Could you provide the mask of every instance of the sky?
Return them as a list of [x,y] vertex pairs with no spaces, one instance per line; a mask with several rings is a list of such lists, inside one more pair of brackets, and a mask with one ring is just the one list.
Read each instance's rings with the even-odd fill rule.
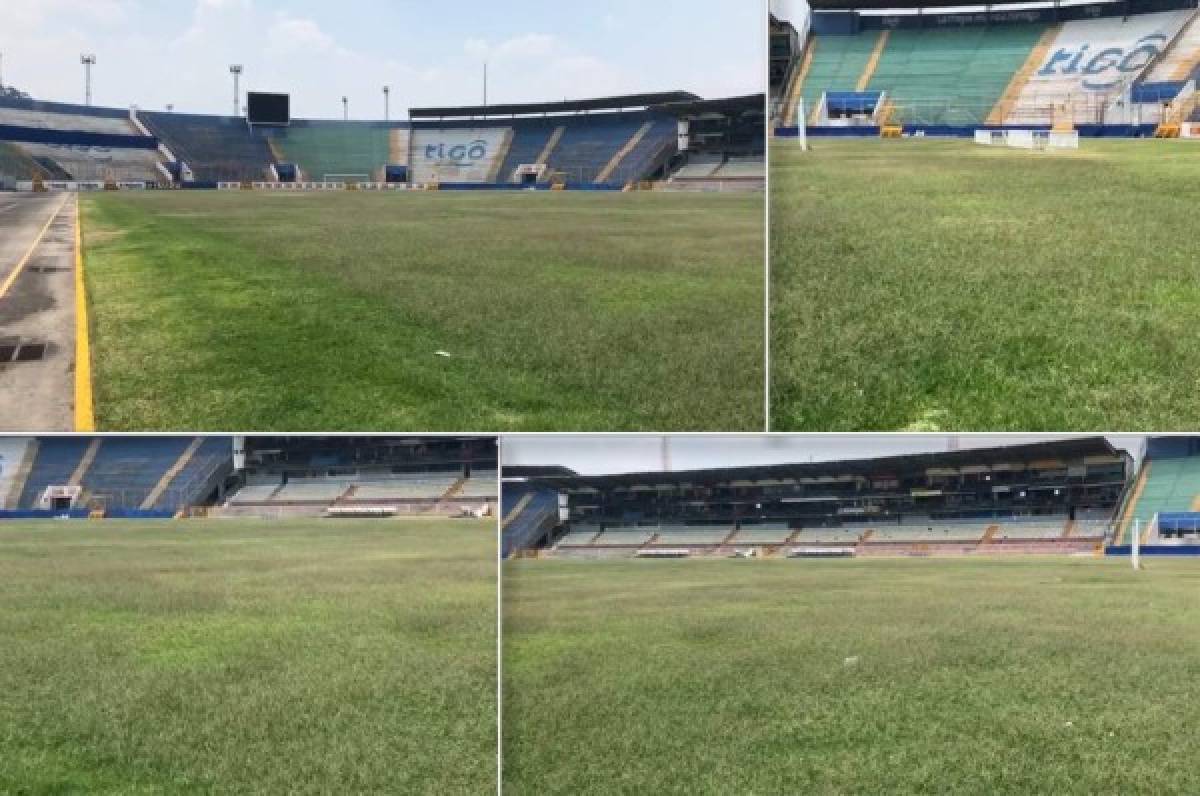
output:
[[[671,470],[864,458],[911,453],[946,451],[952,444],[961,449],[1019,444],[1088,435],[1044,434],[825,434],[821,435],[668,435],[668,460]],[[537,437],[505,437],[502,442],[505,465],[563,465],[582,474],[596,474],[657,471],[663,469],[663,437],[642,435],[550,435]],[[1125,449],[1136,459],[1140,457],[1144,435],[1117,434],[1106,435],[1114,447]]]
[[391,118],[405,118],[408,107],[480,103],[483,63],[488,61],[488,102],[545,101],[682,89],[708,98],[762,92],[765,85],[765,7],[752,0],[617,0],[580,3],[557,0],[461,0],[451,3],[387,0],[1,0],[0,37],[4,82],[45,100],[82,103],[85,89],[81,53],[94,53],[93,105],[161,110],[170,102],[180,112],[230,113],[234,102],[229,64],[243,63],[242,89],[291,93],[293,117],[341,118],[341,96],[349,97],[350,118],[383,118],[382,85],[391,85]]

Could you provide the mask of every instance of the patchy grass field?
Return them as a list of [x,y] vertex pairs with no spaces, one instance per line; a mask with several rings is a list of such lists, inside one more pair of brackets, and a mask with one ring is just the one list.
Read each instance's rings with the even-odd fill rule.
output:
[[97,424],[103,430],[254,429],[258,430],[763,430],[764,196],[565,193],[470,193],[269,195],[216,192],[130,193],[84,196],[82,208],[92,322]]
[[0,523],[0,793],[485,793],[495,790],[495,521],[232,521],[121,522],[115,521]]
[[771,149],[772,430],[1100,430],[1120,428],[1189,429],[1200,423],[1200,326],[1193,321],[1200,297],[1194,211],[1200,198],[1200,147],[1180,141],[1085,140],[1077,154],[1032,154],[953,140],[814,140],[809,154],[783,143]]
[[1200,663],[1199,562],[1151,560],[1145,572],[1133,573],[1123,560],[1040,558],[1008,560],[866,560],[516,561],[505,564],[505,785],[514,793],[1182,793],[1200,791],[1200,770],[1194,764],[1195,731],[1200,711],[1195,685]]

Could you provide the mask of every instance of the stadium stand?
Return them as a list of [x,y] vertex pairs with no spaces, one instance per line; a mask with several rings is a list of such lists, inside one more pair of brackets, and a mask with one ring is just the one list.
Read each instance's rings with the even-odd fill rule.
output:
[[547,492],[546,506],[565,500],[566,513],[557,530],[511,538],[505,554],[601,556],[630,555],[639,550],[680,550],[696,555],[733,555],[747,552],[768,556],[841,547],[846,555],[957,555],[997,553],[1071,553],[1096,551],[1127,488],[1130,458],[1101,437],[859,460],[721,468],[710,470],[583,476],[556,468],[522,473],[523,482],[513,485],[506,469],[504,491],[512,513],[536,491]]
[[18,507],[21,494],[32,463],[30,455],[33,442],[30,438],[14,437],[0,437],[0,509],[14,509]]
[[328,178],[346,181],[348,175],[361,175],[360,180],[381,182],[385,166],[391,163],[391,143],[392,125],[379,122],[347,122],[294,120],[288,127],[264,131],[269,146],[273,143],[284,157],[279,159],[298,164],[301,170],[300,181],[324,181]]
[[[533,548],[542,537],[553,530],[559,518],[557,493],[552,490],[529,488],[522,484],[506,483],[502,494],[509,502],[502,514],[502,555],[506,557],[518,550]],[[599,527],[587,528],[581,525],[578,529],[581,533],[589,531],[589,538],[599,532]]]
[[50,508],[42,501],[49,487],[79,488],[71,504],[78,509],[85,507],[108,516],[136,516],[140,513],[168,516],[205,500],[219,488],[232,469],[231,443],[229,437],[48,437],[29,440],[23,456],[25,476],[14,481],[10,489],[15,495],[17,481],[21,481],[19,498],[5,502],[4,509],[35,510]]
[[164,178],[158,168],[160,157],[154,150],[27,143],[19,144],[29,156],[39,163],[47,164],[45,170],[49,178],[90,181],[110,179],[124,181],[159,182]]
[[1200,511],[1200,442],[1194,438],[1153,438],[1148,441],[1146,454],[1114,540],[1116,544],[1128,543],[1135,527],[1145,533],[1151,529],[1157,514],[1168,512],[1183,513]]
[[275,161],[264,134],[247,125],[244,119],[217,116],[158,112],[140,112],[139,117],[152,132],[165,143],[179,160],[187,164],[197,182],[236,181],[267,180],[269,168]]
[[[942,13],[882,15],[848,10],[852,4],[816,1],[811,31],[800,44],[792,30],[778,21],[773,22],[775,125],[784,133],[798,124],[807,124],[813,133],[845,134],[854,126],[871,135],[888,123],[933,134],[966,134],[977,126],[1080,128],[1085,135],[1144,134],[1163,118],[1163,103],[1175,97],[1195,75],[1200,58],[1200,29],[1194,3],[1189,0],[1153,0],[1040,7],[995,5],[980,13],[951,8]],[[807,118],[796,118],[798,100],[803,99]]]

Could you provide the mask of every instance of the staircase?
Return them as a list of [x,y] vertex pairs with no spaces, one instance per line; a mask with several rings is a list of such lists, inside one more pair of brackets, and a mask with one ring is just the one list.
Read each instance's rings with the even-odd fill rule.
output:
[[439,500],[443,501],[448,500],[462,492],[466,482],[466,478],[460,477],[440,496]]
[[1020,95],[1032,75],[1044,62],[1049,51],[1061,29],[1061,23],[1048,26],[1039,38],[1022,66],[1014,75],[1000,98],[993,107],[985,122],[989,125],[1003,125],[1009,113],[1009,109],[1015,106]]
[[174,464],[165,472],[140,505],[140,510],[148,510],[152,508],[172,481],[188,464],[204,441],[202,437],[196,437],[180,455]]
[[646,121],[614,155],[595,177],[594,184],[602,184],[606,182],[622,161],[638,144],[654,126],[653,121]]
[[812,64],[817,41],[816,37],[809,35],[802,56],[799,69],[794,72],[790,85],[790,89],[785,96],[785,107],[783,117],[783,126],[787,127],[796,126],[796,114],[802,93],[804,83]]

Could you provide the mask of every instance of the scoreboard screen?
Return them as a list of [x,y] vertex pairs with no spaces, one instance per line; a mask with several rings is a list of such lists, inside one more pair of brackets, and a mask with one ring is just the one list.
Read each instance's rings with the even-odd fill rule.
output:
[[290,123],[290,96],[285,94],[254,92],[247,92],[247,118],[249,123],[255,125],[264,125],[285,126]]

